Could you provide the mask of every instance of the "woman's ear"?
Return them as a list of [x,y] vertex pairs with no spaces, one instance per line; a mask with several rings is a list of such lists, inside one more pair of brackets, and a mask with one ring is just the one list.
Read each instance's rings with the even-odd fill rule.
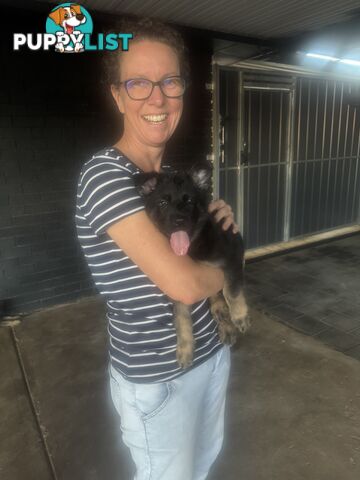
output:
[[110,88],[111,88],[111,93],[116,103],[119,110],[123,115],[124,113],[124,105],[120,92],[120,88],[113,84],[112,84]]

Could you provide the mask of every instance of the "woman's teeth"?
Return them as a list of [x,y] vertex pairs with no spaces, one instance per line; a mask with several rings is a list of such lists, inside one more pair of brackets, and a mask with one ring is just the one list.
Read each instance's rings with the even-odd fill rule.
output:
[[151,123],[160,123],[164,121],[167,118],[168,114],[161,114],[159,115],[143,115],[143,118],[147,121]]

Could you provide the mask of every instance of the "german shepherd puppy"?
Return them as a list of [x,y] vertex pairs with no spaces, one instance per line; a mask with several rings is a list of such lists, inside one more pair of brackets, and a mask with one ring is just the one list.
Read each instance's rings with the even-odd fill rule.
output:
[[[209,161],[197,162],[190,170],[177,170],[162,172],[152,172],[140,173],[134,176],[135,184],[140,194],[144,198],[147,213],[159,230],[168,237],[172,248],[177,255],[189,255],[192,259],[223,268],[225,280],[223,292],[210,297],[210,310],[218,325],[220,339],[224,343],[234,344],[238,331],[244,333],[250,326],[247,306],[243,291],[244,257],[244,244],[240,233],[233,234],[231,227],[225,232],[222,228],[222,221],[216,222],[212,213],[208,213],[208,206],[211,200],[211,186],[212,166]],[[174,302],[174,320],[177,333],[177,359],[180,366],[185,368],[192,364],[194,345],[190,307],[178,302]]]

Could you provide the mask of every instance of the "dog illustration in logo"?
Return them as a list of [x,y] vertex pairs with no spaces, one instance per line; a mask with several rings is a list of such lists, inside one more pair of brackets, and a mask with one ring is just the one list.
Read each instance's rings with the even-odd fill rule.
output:
[[77,37],[82,34],[79,30],[75,30],[76,27],[86,22],[86,16],[82,13],[80,5],[76,4],[71,4],[66,7],[60,7],[50,13],[49,16],[56,24],[63,28],[65,34],[71,37],[74,44],[73,46],[60,40],[62,40],[63,35],[57,33],[58,37],[58,42],[55,46],[56,50],[60,52],[76,52],[83,51],[84,47]]

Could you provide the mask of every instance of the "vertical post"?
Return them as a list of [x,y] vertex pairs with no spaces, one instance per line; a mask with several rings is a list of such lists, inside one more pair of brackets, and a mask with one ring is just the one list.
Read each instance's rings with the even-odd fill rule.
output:
[[[338,203],[336,198],[337,194],[337,187],[338,167],[340,148],[341,127],[342,125],[343,103],[344,82],[341,82],[340,93],[339,121],[338,125],[337,140],[335,163],[334,186],[332,190],[333,195],[332,202],[330,221],[330,227],[336,226],[336,221],[334,217],[335,211],[335,207]],[[343,157],[342,161],[344,165],[345,160]]]
[[319,184],[318,208],[316,228],[316,232],[320,230],[320,223],[321,201],[322,188],[323,180],[324,158],[324,153],[326,133],[327,105],[328,107],[328,87],[329,83],[327,79],[325,82],[324,106],[323,124],[322,137],[321,157],[320,176]]
[[220,114],[219,105],[219,91],[220,87],[219,80],[219,67],[213,58],[212,65],[213,88],[212,93],[212,144],[213,166],[213,192],[214,198],[218,198],[219,194],[219,158],[220,154],[219,141],[219,130],[220,132],[219,123]]
[[285,182],[285,190],[284,223],[284,228],[283,241],[289,241],[290,237],[290,224],[292,201],[292,188],[293,166],[294,142],[295,108],[296,83],[294,78],[293,86],[289,94],[288,123],[287,140]]
[[[268,156],[267,160],[268,164],[266,169],[267,171],[267,191],[266,220],[266,234],[265,239],[267,245],[269,242],[269,228],[270,212],[269,214],[270,206],[270,181],[272,165],[271,166],[272,146],[272,138],[273,134],[272,130],[273,104],[273,91],[270,90],[269,94],[270,94],[269,122],[268,141]],[[282,100],[283,92],[280,92],[281,104]],[[281,131],[282,126],[280,121],[279,130]]]
[[313,152],[312,161],[312,170],[311,193],[310,207],[309,216],[309,230],[312,231],[314,230],[313,225],[313,210],[314,188],[314,181],[316,165],[316,149],[317,145],[318,127],[318,123],[319,101],[319,82],[317,82],[316,89],[316,106],[315,115],[314,138]]
[[[351,173],[353,162],[355,166],[354,155],[354,140],[355,134],[356,112],[356,107],[353,107],[352,133],[351,136],[350,158],[350,164],[349,168],[347,185],[346,192],[346,196],[345,211],[347,216],[348,214],[349,222],[349,223],[353,223],[353,221],[352,212],[347,213],[348,211],[349,205],[350,183],[351,177],[352,179]],[[354,190],[355,192],[356,185],[355,180],[354,183]]]
[[237,196],[236,194],[237,202],[236,208],[237,212],[237,217],[236,221],[239,227],[241,233],[243,236],[244,228],[244,168],[241,163],[241,153],[243,149],[244,143],[244,126],[243,128],[244,120],[244,99],[243,76],[244,75],[242,71],[239,71],[238,78],[239,79],[238,86],[238,109],[237,144]]
[[308,185],[307,184],[308,179],[307,178],[307,168],[309,161],[309,147],[308,149],[309,139],[310,105],[312,85],[312,78],[308,79],[308,84],[307,89],[308,95],[306,109],[306,123],[305,144],[304,167],[304,176],[302,198],[301,218],[300,227],[300,234],[304,235],[304,229],[305,207],[305,199]]
[[[282,158],[283,154],[282,149],[282,135],[283,115],[284,94],[285,93],[281,92],[280,97],[279,125],[278,146],[278,151],[277,174],[277,189],[276,200],[275,223],[275,232],[279,231],[278,230],[279,218],[279,210],[280,190],[281,176]],[[288,102],[288,111],[290,111],[290,96],[286,97]],[[284,155],[287,156],[287,150]],[[285,157],[285,162],[287,161],[287,157]],[[282,232],[282,236],[284,236],[284,232]],[[288,128],[290,128],[288,124],[287,121]],[[284,181],[286,182],[286,176]],[[285,187],[286,184],[285,182],[284,189]]]
[[259,111],[258,134],[258,147],[257,170],[257,181],[256,204],[256,246],[259,246],[260,242],[259,239],[260,235],[259,226],[260,220],[259,222],[260,216],[260,183],[262,160],[262,145],[261,141],[262,137],[262,123],[263,117],[262,119],[263,111],[263,99],[262,94],[263,90],[259,90]]

